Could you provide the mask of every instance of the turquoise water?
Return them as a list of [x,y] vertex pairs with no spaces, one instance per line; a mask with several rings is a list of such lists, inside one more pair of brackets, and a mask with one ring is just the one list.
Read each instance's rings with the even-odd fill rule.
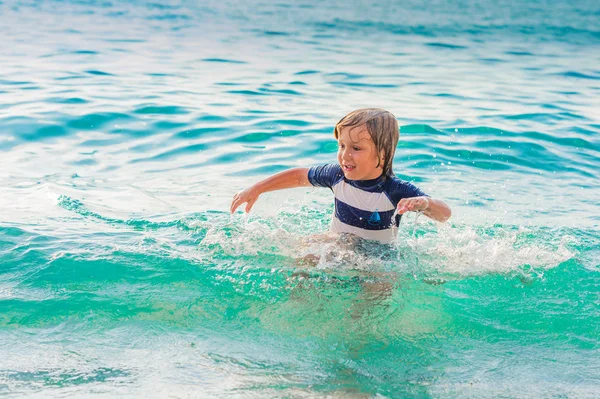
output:
[[[282,3],[209,1],[200,5],[162,0],[154,2],[68,1],[0,1],[0,395],[45,397],[120,396],[178,397],[579,398],[600,397],[600,171],[600,7],[597,1],[514,1],[510,6],[490,1],[347,3],[330,0]],[[227,214],[233,193],[272,173],[296,166],[310,166],[336,160],[332,127],[346,112],[363,106],[389,108],[399,119],[402,135],[395,161],[395,173],[450,204],[454,217],[444,226],[410,215],[404,219],[393,249],[365,243],[311,241],[309,236],[326,231],[333,203],[329,190],[299,189],[263,195],[250,216]],[[310,254],[321,256],[316,268],[296,260]]]

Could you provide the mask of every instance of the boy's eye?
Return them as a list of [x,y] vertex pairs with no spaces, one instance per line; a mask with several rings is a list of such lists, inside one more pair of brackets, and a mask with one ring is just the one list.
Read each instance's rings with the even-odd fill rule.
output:
[[360,150],[360,148],[355,146],[354,148],[353,146],[353,150],[358,151]]

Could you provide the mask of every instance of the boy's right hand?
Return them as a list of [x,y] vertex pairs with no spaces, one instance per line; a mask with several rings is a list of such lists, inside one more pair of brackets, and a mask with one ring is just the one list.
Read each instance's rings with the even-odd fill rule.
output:
[[246,189],[235,194],[229,211],[233,214],[239,206],[246,203],[245,212],[249,212],[258,198],[262,193],[271,191],[311,185],[308,179],[308,168],[293,168],[276,174],[261,181]]
[[230,208],[230,212],[234,213],[239,206],[246,203],[245,212],[249,213],[254,204],[257,200],[260,194],[255,190],[251,187],[246,189],[235,194],[232,201]]

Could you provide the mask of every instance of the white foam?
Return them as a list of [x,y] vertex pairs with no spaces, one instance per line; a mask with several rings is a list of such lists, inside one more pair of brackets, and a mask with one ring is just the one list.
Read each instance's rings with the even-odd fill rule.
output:
[[[425,270],[469,276],[490,273],[504,273],[527,269],[541,273],[546,269],[555,267],[573,257],[573,253],[566,246],[572,240],[569,236],[558,237],[555,242],[544,240],[534,228],[519,227],[515,230],[507,230],[511,227],[490,229],[479,226],[458,226],[438,225],[437,230],[421,235],[411,237],[405,241],[407,247],[421,260],[420,264]],[[525,236],[532,237],[524,240]]]
[[[542,228],[528,227],[456,225],[431,223],[411,214],[404,216],[394,251],[381,246],[370,250],[362,246],[360,250],[350,237],[335,235],[321,231],[310,221],[302,221],[304,215],[300,214],[280,214],[276,220],[254,217],[246,219],[241,215],[235,215],[226,223],[208,224],[209,228],[201,244],[203,251],[207,249],[216,254],[230,256],[272,254],[297,259],[311,257],[317,268],[339,270],[360,270],[381,268],[420,275],[442,274],[466,277],[491,273],[508,273],[516,271],[539,274],[572,258],[574,254],[569,248],[573,238]],[[392,256],[380,257],[382,251],[389,251]]]

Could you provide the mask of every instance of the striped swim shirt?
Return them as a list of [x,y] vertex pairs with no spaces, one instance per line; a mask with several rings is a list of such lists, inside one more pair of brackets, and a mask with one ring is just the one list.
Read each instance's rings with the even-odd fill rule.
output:
[[339,164],[327,164],[310,168],[308,174],[309,182],[314,186],[330,188],[334,192],[335,202],[335,208],[332,218],[330,231],[337,233],[351,233],[363,238],[386,243],[392,242],[396,238],[400,217],[391,220],[397,205],[401,199],[427,195],[417,187],[409,182],[400,179],[394,176],[384,176],[371,180],[352,180],[346,179]]

